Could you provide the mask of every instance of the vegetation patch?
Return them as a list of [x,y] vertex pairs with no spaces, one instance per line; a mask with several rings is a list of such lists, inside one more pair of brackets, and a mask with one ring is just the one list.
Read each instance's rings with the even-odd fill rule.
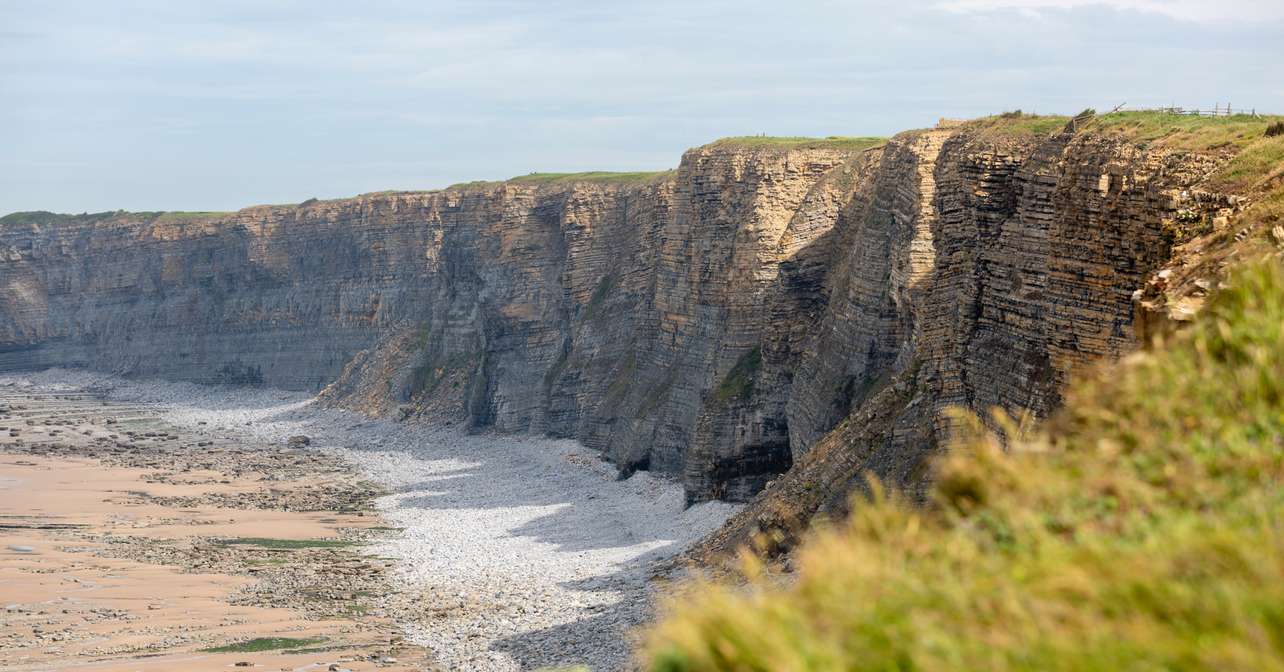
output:
[[189,212],[179,211],[155,211],[133,212],[119,210],[94,213],[66,214],[43,211],[32,211],[16,212],[0,217],[0,226],[17,225],[53,225],[79,223],[86,224],[115,220],[155,223],[178,222],[215,219],[232,213],[215,211],[193,211]]
[[663,402],[668,399],[669,394],[676,381],[678,371],[677,367],[670,367],[669,371],[663,380],[646,391],[642,398],[635,417],[639,419],[646,419],[659,409]]
[[1043,427],[1024,435],[1012,421],[997,415],[1005,442],[982,429],[978,420],[959,414],[955,445],[936,462],[933,490],[925,507],[875,487],[845,522],[813,532],[794,559],[794,579],[783,582],[749,554],[744,561],[745,584],[699,581],[669,599],[645,646],[646,663],[652,671],[757,670],[994,670],[1284,670],[1284,373],[1284,268],[1274,259],[1233,275],[1192,326],[1152,350],[1110,365],[1069,389],[1065,408]]
[[608,387],[603,405],[612,408],[616,407],[623,399],[632,385],[637,371],[636,353],[631,348],[625,358],[618,373]]
[[740,357],[715,390],[715,399],[719,402],[726,402],[732,400],[745,400],[752,396],[754,389],[754,380],[762,361],[760,348],[756,346]]
[[740,136],[723,138],[713,142],[710,146],[776,147],[791,149],[841,149],[858,151],[884,145],[888,139],[882,137],[854,136],[805,137],[795,136],[767,136]]
[[569,361],[569,351],[563,350],[550,368],[546,372],[544,378],[544,387],[549,390],[560,376],[565,369]]
[[257,638],[237,643],[222,646],[203,649],[202,651],[210,653],[249,653],[288,649],[295,649],[313,646],[325,642],[326,638],[299,638],[270,637],[266,638]]
[[106,220],[118,216],[118,212],[84,213],[79,215],[63,214],[46,211],[23,211],[11,213],[0,218],[0,225],[6,226],[59,224],[80,221],[90,222],[98,220]]
[[359,194],[356,198],[377,197],[389,197],[415,195],[422,195],[432,193],[431,190],[416,189],[406,190],[397,190],[384,190]]
[[417,350],[424,350],[429,346],[432,340],[432,324],[425,322],[415,331],[412,343],[412,347]]
[[291,561],[284,557],[270,557],[268,558],[249,558],[245,560],[245,564],[252,566],[278,566],[287,564]]
[[584,310],[584,320],[591,320],[599,314],[601,308],[613,291],[614,291],[616,282],[614,274],[607,274],[600,279]]
[[475,353],[465,352],[442,358],[440,343],[436,343],[433,325],[426,321],[415,331],[408,348],[418,352],[418,361],[411,370],[403,388],[403,401],[410,401],[416,397],[429,395],[456,371],[471,364],[476,357]]
[[411,372],[408,384],[409,397],[423,396],[431,394],[453,373],[468,366],[476,359],[476,355],[472,353],[459,353],[448,358],[443,362],[437,357],[425,353],[423,359]]
[[220,540],[215,543],[226,546],[237,545],[243,545],[254,546],[262,548],[284,550],[291,550],[317,548],[343,548],[361,545],[362,542],[341,540],[309,539],[282,539],[246,537]]
[[343,613],[348,616],[358,618],[367,615],[370,609],[368,605],[358,602],[351,602],[343,607]]
[[1277,227],[1284,228],[1284,184],[1254,202],[1234,219],[1232,225],[1209,235],[1199,243],[1206,252],[1195,266],[1187,269],[1188,277],[1214,277],[1222,273],[1221,269],[1237,260],[1257,258],[1274,252],[1281,243],[1275,231]]
[[308,647],[295,649],[291,649],[287,652],[292,655],[298,655],[319,653],[323,653],[346,650],[351,648],[351,644],[342,642],[338,642],[330,645]]
[[567,173],[549,172],[536,172],[511,178],[509,182],[545,184],[552,183],[556,184],[582,182],[605,183],[611,184],[644,182],[670,175],[674,171],[647,171],[625,172],[596,171]]
[[162,212],[156,213],[153,222],[160,223],[198,221],[214,219],[228,215],[233,213],[221,211],[175,211],[171,212]]
[[1248,193],[1258,187],[1284,177],[1284,136],[1264,137],[1243,149],[1223,168],[1210,178],[1209,187],[1234,193]]
[[983,137],[1040,137],[1052,135],[1064,129],[1071,117],[1060,115],[1041,115],[1026,113],[1019,109],[1001,114],[981,118],[965,122],[964,127]]
[[471,180],[473,181],[455,183],[448,185],[444,190],[457,190],[480,189],[489,188],[503,183],[499,181],[487,180]]
[[1191,151],[1201,152],[1225,148],[1243,148],[1264,137],[1268,127],[1284,119],[1277,116],[1239,115],[1215,117],[1152,111],[1116,112],[1097,116],[1086,128],[1118,135],[1135,142]]

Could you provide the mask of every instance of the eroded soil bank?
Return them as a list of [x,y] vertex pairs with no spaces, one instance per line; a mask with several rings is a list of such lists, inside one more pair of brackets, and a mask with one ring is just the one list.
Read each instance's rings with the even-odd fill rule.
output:
[[[627,666],[631,630],[647,617],[655,567],[725,520],[736,507],[715,502],[685,509],[680,485],[642,473],[618,482],[614,469],[574,442],[507,436],[480,436],[378,420],[316,406],[306,394],[127,381],[94,374],[55,371],[0,380],[0,473],[0,601],[8,608],[0,635],[0,665],[6,669],[223,669],[245,662],[259,669],[423,669],[524,670],[575,663],[609,671]],[[270,638],[291,640],[258,644],[289,648],[218,653],[207,649]],[[306,446],[288,440],[301,434],[310,438]]]

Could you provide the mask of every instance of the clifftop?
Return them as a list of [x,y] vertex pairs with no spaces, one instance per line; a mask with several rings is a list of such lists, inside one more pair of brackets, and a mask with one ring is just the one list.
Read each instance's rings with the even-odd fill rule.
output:
[[760,148],[784,150],[813,149],[829,149],[851,151],[860,151],[880,146],[886,143],[887,138],[878,137],[832,136],[821,138],[778,136],[741,136],[722,138],[704,146],[742,149],[747,148]]
[[[1158,148],[1204,154],[1239,157],[1233,164],[1225,166],[1223,173],[1214,178],[1215,183],[1229,191],[1245,191],[1254,187],[1254,181],[1278,166],[1284,155],[1284,140],[1263,143],[1265,130],[1273,124],[1284,122],[1284,115],[1240,115],[1217,117],[1143,111],[1126,111],[1081,116],[1076,131],[1116,138],[1143,148]],[[566,185],[585,183],[608,185],[644,184],[675,177],[676,170],[654,171],[593,171],[566,173],[535,172],[501,181],[480,181],[460,183],[442,189],[372,192],[353,197],[358,199],[400,195],[412,195],[490,187],[503,184]],[[1051,137],[1063,131],[1073,118],[1063,115],[1035,115],[1017,111],[975,119],[944,122],[944,128],[986,139],[1011,138],[1041,139]],[[788,151],[810,149],[862,151],[884,147],[887,137],[853,136],[803,137],[763,135],[725,137],[697,148],[736,152],[755,149]],[[13,224],[94,221],[125,217],[147,221],[163,218],[176,221],[213,218],[233,214],[228,212],[119,211],[74,215],[42,211],[16,212],[0,217],[0,226]],[[251,208],[293,208],[321,201],[313,199],[300,204],[257,205]],[[327,198],[327,202],[352,200]]]
[[0,217],[0,227],[32,225],[55,225],[65,223],[90,223],[124,219],[142,222],[174,222],[217,219],[232,214],[227,212],[148,211],[140,212],[131,212],[119,210],[96,213],[65,214],[42,211],[15,212]]
[[691,499],[747,500],[777,480],[727,532],[727,544],[762,529],[791,530],[815,513],[838,509],[864,470],[911,489],[926,481],[928,459],[949,425],[942,412],[951,405],[1045,415],[1059,406],[1062,387],[1079,366],[1131,351],[1148,332],[1185,315],[1233,248],[1273,244],[1284,137],[1264,138],[1270,119],[1158,117],[1148,112],[1076,119],[1009,114],[876,138],[729,138],[687,151],[677,169],[655,173],[538,174],[422,192],[389,192],[224,213],[13,214],[0,228],[0,368],[82,366],[144,376],[318,390],[332,403],[376,414],[578,439],[613,460],[625,474],[646,468],[681,476]]

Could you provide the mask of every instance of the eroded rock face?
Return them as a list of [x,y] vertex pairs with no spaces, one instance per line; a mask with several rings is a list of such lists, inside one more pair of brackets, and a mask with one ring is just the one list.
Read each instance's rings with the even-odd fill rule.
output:
[[[861,261],[839,261],[823,326],[803,352],[790,394],[788,419],[795,449],[795,465],[693,553],[705,558],[757,541],[772,548],[788,548],[817,513],[842,514],[853,490],[865,487],[869,474],[894,489],[921,494],[930,477],[928,459],[949,433],[951,407],[972,411],[989,423],[996,408],[1016,418],[1044,416],[1060,403],[1060,390],[1079,367],[1133,350],[1142,336],[1133,320],[1154,272],[1172,259],[1174,248],[1188,237],[1176,223],[1180,208],[1196,207],[1193,219],[1211,221],[1226,210],[1226,198],[1191,199],[1192,188],[1220,165],[1217,159],[1159,150],[1148,152],[1114,138],[1066,133],[1047,139],[986,137],[963,130],[899,136],[886,149],[881,168],[903,176],[891,182],[901,194],[874,198],[848,252]],[[868,254],[865,244],[888,254]]]
[[[882,434],[859,428],[863,458],[839,460],[899,482],[910,482],[946,426],[941,411],[949,405],[1047,413],[1073,368],[1132,346],[1133,294],[1178,241],[1169,222],[1190,201],[1178,196],[1215,166],[1211,159],[1144,149],[1105,137],[1067,133],[1051,138],[986,137],[963,126],[910,132],[870,150],[721,143],[689,151],[676,171],[639,181],[521,181],[468,185],[435,192],[378,194],[285,207],[256,207],[216,218],[124,214],[7,222],[0,231],[0,369],[82,366],[142,376],[323,391],[329,402],[400,418],[465,423],[472,428],[573,437],[609,456],[624,471],[651,469],[682,475],[691,499],[749,499],[871,399],[881,398]],[[884,392],[895,382],[904,388],[893,404]]]

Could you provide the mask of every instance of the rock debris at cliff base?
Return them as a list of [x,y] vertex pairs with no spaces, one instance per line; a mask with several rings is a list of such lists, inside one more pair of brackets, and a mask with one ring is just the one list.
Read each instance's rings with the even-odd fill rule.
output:
[[482,435],[370,419],[345,411],[317,408],[307,394],[179,383],[142,383],[82,372],[53,371],[24,377],[31,384],[97,389],[117,401],[144,402],[159,409],[166,423],[286,446],[292,437],[308,436],[307,450],[338,457],[359,467],[370,480],[392,492],[375,503],[387,526],[401,529],[390,538],[378,540],[368,549],[371,555],[396,559],[395,577],[403,601],[416,605],[403,614],[407,638],[432,649],[445,669],[514,670],[583,663],[600,670],[620,669],[629,660],[631,630],[648,616],[654,566],[719,526],[738,507],[722,503],[704,503],[685,510],[681,485],[642,472],[618,481],[615,469],[573,441]]

